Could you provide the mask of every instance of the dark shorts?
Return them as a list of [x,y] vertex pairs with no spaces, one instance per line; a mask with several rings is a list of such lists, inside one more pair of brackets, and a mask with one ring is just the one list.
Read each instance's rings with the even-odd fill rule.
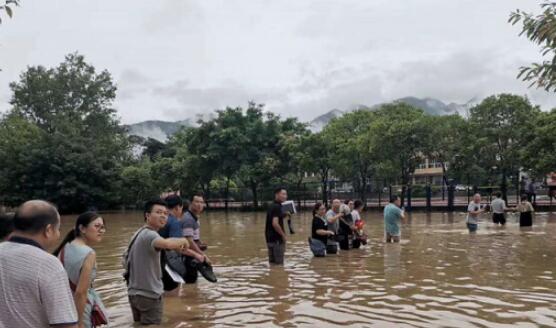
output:
[[267,243],[267,245],[268,249],[269,263],[282,265],[284,263],[285,245],[284,243],[278,242],[271,242]]
[[475,232],[477,231],[478,225],[476,224],[471,223],[467,223],[467,227],[469,230],[469,232]]
[[506,222],[505,214],[503,213],[493,213],[492,220],[493,218],[493,223],[498,224],[498,223],[504,225]]
[[129,297],[129,302],[132,310],[133,318],[135,322],[139,322],[143,325],[161,324],[162,320],[163,312],[163,300],[161,296],[157,299],[150,298],[139,295],[134,295]]

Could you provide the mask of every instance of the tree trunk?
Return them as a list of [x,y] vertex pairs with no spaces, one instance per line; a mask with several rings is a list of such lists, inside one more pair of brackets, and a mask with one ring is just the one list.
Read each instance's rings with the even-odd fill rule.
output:
[[507,204],[507,176],[506,171],[504,168],[502,171],[502,180],[501,189],[502,197]]
[[253,181],[251,181],[251,189],[253,197],[253,203],[254,209],[258,209],[259,206],[258,201],[257,185],[258,184]]
[[228,206],[229,206],[228,202],[229,198],[229,192],[230,178],[228,177],[226,178],[225,195],[225,210],[228,211]]

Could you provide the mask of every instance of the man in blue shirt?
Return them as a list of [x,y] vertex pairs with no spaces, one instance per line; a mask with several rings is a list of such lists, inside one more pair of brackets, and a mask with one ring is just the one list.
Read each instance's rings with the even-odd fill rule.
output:
[[[180,219],[183,217],[183,200],[179,195],[173,194],[165,198],[169,212],[169,213],[166,225],[161,229],[159,231],[160,236],[164,238],[183,238]],[[179,284],[173,280],[165,269],[166,262],[165,259],[166,255],[162,249],[161,254],[162,276],[165,292],[170,293],[177,291]]]
[[400,231],[401,220],[405,218],[405,214],[401,208],[401,201],[399,196],[396,195],[391,197],[390,202],[384,209],[384,216],[385,238],[386,243],[398,243],[401,238],[401,229]]

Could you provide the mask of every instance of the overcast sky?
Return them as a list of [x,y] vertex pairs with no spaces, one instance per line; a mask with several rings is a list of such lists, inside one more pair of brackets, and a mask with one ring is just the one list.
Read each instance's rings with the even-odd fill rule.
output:
[[556,95],[532,89],[515,78],[519,67],[540,59],[538,48],[524,37],[518,37],[519,29],[506,23],[510,12],[518,8],[534,12],[540,12],[538,0],[338,0],[334,1],[318,0],[220,0],[160,0],[154,1],[132,0],[103,1],[79,0],[22,0],[12,20],[3,19],[0,33],[0,110],[7,111],[11,95],[8,85],[29,65],[56,66],[67,53],[78,51],[98,69],[109,69],[118,87],[116,106],[123,123],[132,123],[148,119],[179,120],[227,106],[245,105],[250,99],[266,104],[267,108],[284,116],[297,116],[303,120],[309,120],[333,108],[345,109],[357,104],[371,105],[406,96],[431,97],[447,102],[465,103],[469,99],[502,92],[511,92],[527,96],[546,110],[556,106]]

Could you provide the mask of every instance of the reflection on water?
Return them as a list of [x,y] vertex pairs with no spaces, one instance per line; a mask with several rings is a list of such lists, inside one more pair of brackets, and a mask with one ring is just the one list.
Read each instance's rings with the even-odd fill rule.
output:
[[[556,327],[556,223],[556,215],[538,214],[534,228],[521,231],[513,217],[506,228],[498,228],[486,222],[482,223],[477,234],[471,236],[465,227],[463,214],[414,214],[402,231],[403,245],[383,244],[383,221],[379,213],[364,214],[371,243],[361,249],[323,258],[313,258],[306,243],[310,228],[310,216],[305,214],[298,217],[296,235],[290,237],[287,247],[285,266],[268,268],[264,238],[264,213],[232,213],[212,212],[202,216],[202,238],[210,244],[208,253],[215,264],[219,282],[214,285],[200,278],[199,284],[183,286],[178,297],[166,298],[164,327],[245,327],[335,327],[340,326],[365,327]],[[96,248],[99,272],[96,285],[110,311],[115,327],[132,327],[132,319],[121,274],[120,257],[132,234],[143,222],[140,213],[110,213],[104,215],[108,229],[103,243]],[[74,217],[63,217],[63,225],[66,232],[73,223]]]

